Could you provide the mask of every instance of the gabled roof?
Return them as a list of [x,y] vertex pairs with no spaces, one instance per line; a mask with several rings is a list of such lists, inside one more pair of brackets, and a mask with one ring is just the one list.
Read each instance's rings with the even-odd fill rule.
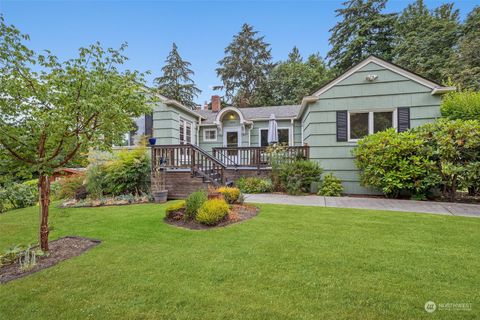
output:
[[370,63],[374,63],[384,68],[401,75],[407,78],[431,89],[431,95],[442,94],[451,91],[455,91],[456,87],[445,87],[435,82],[425,78],[417,74],[385,60],[373,55],[371,55],[349,69],[341,75],[326,84],[310,96],[304,97],[297,118],[301,117],[308,103],[317,101],[322,94]]
[[372,62],[384,68],[401,75],[409,79],[427,87],[432,89],[432,94],[437,94],[455,90],[455,87],[445,87],[435,82],[425,78],[413,72],[407,70],[399,66],[373,55],[371,55],[359,63],[349,69],[341,75],[333,80],[326,84],[313,94],[312,96],[319,96],[340,82],[344,80],[368,64]]

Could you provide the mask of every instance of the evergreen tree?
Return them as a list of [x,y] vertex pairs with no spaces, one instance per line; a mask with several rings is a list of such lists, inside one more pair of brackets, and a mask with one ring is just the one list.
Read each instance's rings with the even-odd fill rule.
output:
[[452,77],[454,81],[460,85],[462,89],[471,89],[480,91],[480,7],[476,6],[469,14],[462,28],[462,35],[459,41],[458,50],[452,61]]
[[241,107],[253,106],[252,98],[256,90],[260,88],[266,80],[273,66],[271,62],[271,51],[269,48],[269,44],[264,41],[264,37],[257,36],[258,32],[253,30],[252,25],[244,24],[241,31],[234,37],[232,42],[225,49],[225,57],[217,63],[221,66],[215,70],[223,83],[226,91],[225,94],[228,102]]
[[350,0],[343,3],[343,8],[335,10],[338,17],[343,18],[330,30],[331,34],[329,41],[332,47],[327,56],[330,66],[334,67],[337,74],[342,73],[371,54],[379,56],[385,59],[390,60],[392,56],[392,44],[394,36],[394,23],[396,19],[396,14],[392,13],[386,14],[382,13],[387,0]]
[[183,60],[178,52],[176,44],[173,43],[171,52],[170,52],[165,61],[165,65],[162,69],[163,75],[154,80],[158,88],[160,93],[168,98],[176,100],[184,105],[194,109],[196,105],[193,100],[201,93],[200,89],[196,87],[194,82],[191,77],[195,73],[190,69],[191,63]]
[[320,88],[325,83],[329,81],[331,74],[325,65],[322,58],[317,54],[310,55],[304,63],[296,46],[289,55],[287,61],[277,64],[270,74],[268,79],[260,89],[254,94],[254,101],[256,105],[275,105],[298,104],[301,102],[302,98],[312,93]]
[[290,53],[289,53],[287,62],[292,63],[297,63],[302,62],[303,59],[300,54],[299,50],[295,45]]
[[419,0],[407,6],[398,19],[396,26],[396,43],[394,51],[395,59],[396,63],[408,69],[435,81],[439,82],[446,81],[449,76],[449,63],[454,57],[454,49],[457,43],[459,35],[460,27],[458,19],[458,10],[453,10],[453,4],[444,4],[432,11],[427,8],[422,0]]

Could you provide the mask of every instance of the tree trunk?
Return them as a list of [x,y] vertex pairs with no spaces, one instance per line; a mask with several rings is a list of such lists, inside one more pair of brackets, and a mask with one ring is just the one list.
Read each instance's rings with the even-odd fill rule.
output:
[[50,198],[50,183],[48,175],[41,174],[39,177],[39,184],[38,182],[39,190],[39,194],[40,216],[40,223],[39,238],[41,250],[45,252],[49,252],[48,241],[49,230],[48,223],[49,206]]
[[453,202],[456,200],[457,178],[457,176],[455,175],[452,180],[452,183],[450,191],[450,201]]

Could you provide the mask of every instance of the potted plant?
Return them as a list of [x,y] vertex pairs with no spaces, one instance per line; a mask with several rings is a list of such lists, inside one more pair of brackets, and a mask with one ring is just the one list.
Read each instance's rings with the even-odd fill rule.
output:
[[156,138],[150,138],[148,139],[150,146],[152,146],[156,144]]
[[168,195],[168,191],[166,188],[166,171],[164,165],[165,165],[164,161],[160,160],[160,167],[159,165],[158,170],[156,173],[160,178],[160,190],[153,193],[154,202],[157,203],[163,203],[167,201]]
[[223,194],[220,193],[216,188],[211,185],[208,185],[207,194],[207,196],[209,200],[214,199],[224,199]]

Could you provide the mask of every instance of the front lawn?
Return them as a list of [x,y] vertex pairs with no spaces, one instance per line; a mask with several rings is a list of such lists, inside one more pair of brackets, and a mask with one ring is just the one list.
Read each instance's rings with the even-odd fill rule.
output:
[[[480,316],[480,219],[447,216],[330,208],[262,205],[258,216],[250,220],[223,228],[201,231],[179,229],[163,222],[165,205],[146,204],[133,206],[51,210],[51,240],[66,235],[76,235],[103,240],[100,245],[77,257],[32,275],[0,286],[0,319],[283,319],[406,319],[433,318],[437,319],[476,318]],[[39,208],[27,208],[0,215],[0,248],[36,240]],[[471,303],[472,311],[437,310],[432,314],[425,313],[424,304],[428,301],[443,303]]]

